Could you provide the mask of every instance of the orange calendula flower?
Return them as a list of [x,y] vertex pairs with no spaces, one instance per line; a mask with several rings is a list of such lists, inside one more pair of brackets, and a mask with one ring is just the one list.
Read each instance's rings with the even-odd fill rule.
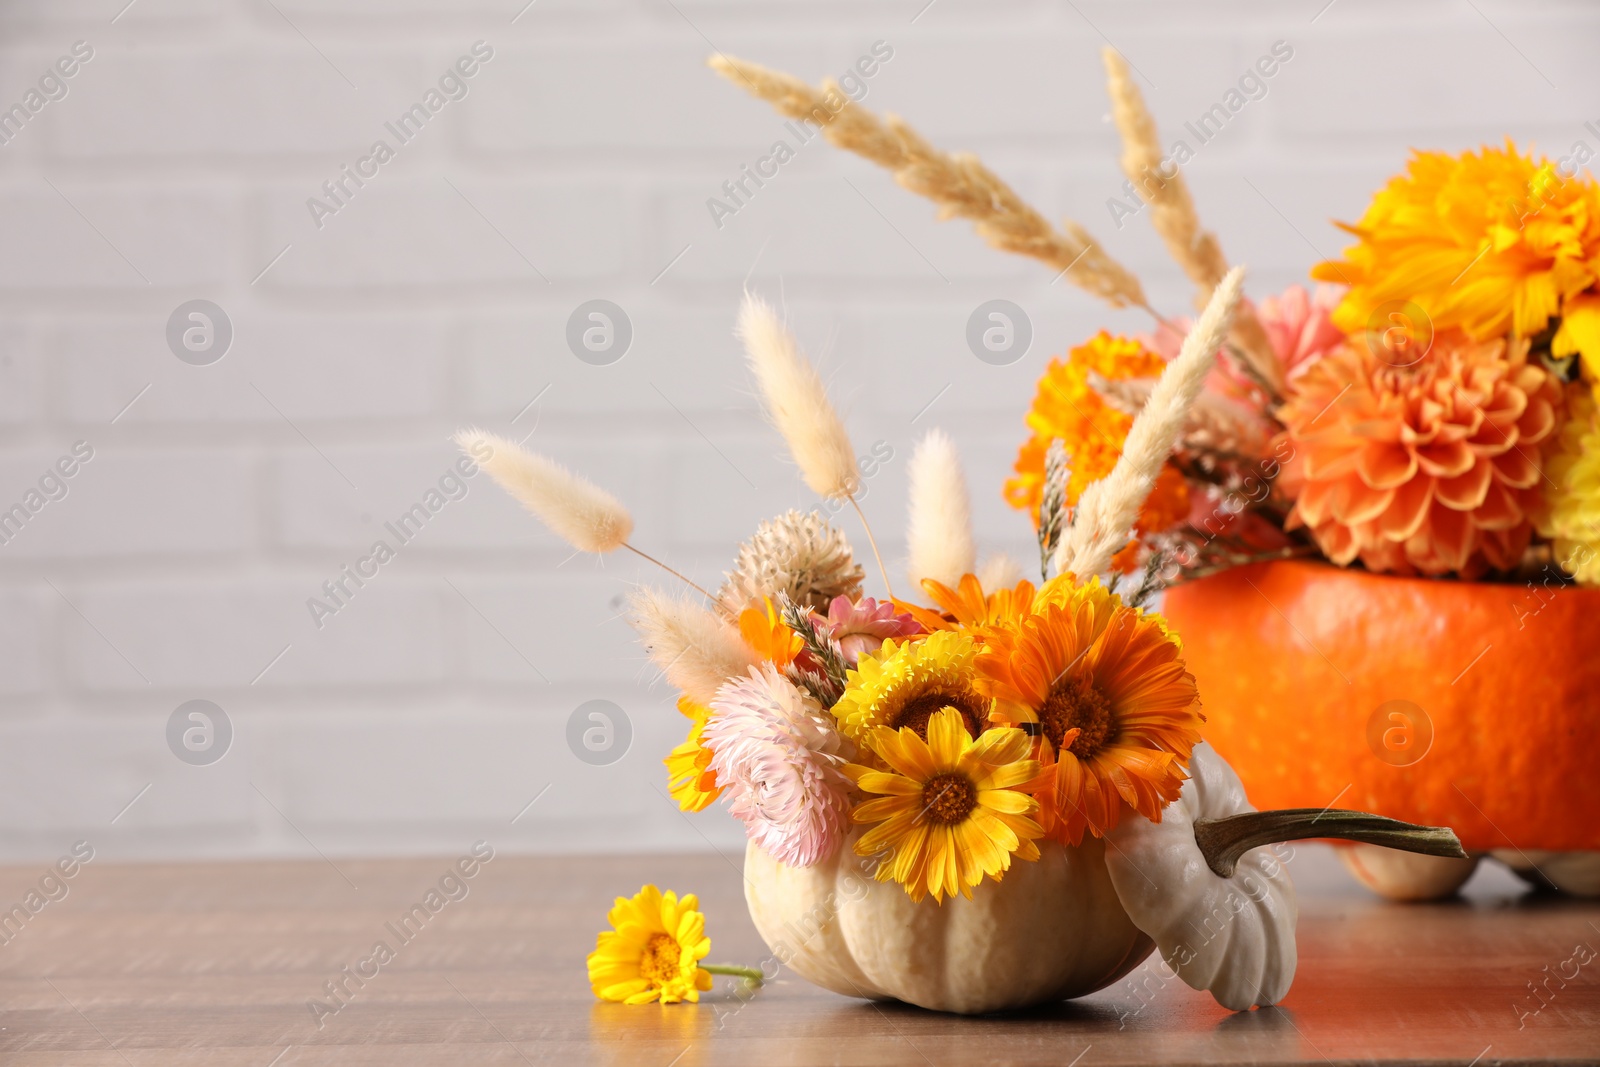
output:
[[663,761],[668,771],[669,794],[685,812],[701,811],[715,801],[722,791],[711,767],[713,752],[702,740],[702,732],[711,709],[697,704],[685,696],[680,698],[677,705],[680,712],[690,719],[691,725],[687,739],[673,749]]
[[747,608],[739,614],[739,629],[744,640],[754,651],[780,668],[788,666],[804,647],[802,639],[783,622],[770,597],[763,598],[763,606]]
[[[1068,456],[1067,504],[1075,506],[1087,486],[1111,473],[1134,418],[1106,404],[1090,384],[1090,372],[1112,380],[1159,377],[1166,365],[1163,359],[1136,340],[1111,335],[1104,331],[1070,351],[1067,360],[1052,359],[1037,385],[1037,392],[1025,420],[1034,435],[1021,447],[1014,468],[1017,475],[1005,484],[1005,497],[1012,506],[1027,511],[1036,524],[1044,484],[1046,455],[1053,440],[1062,440]],[[1176,526],[1189,515],[1188,487],[1180,472],[1170,464],[1163,468],[1136,524],[1140,532],[1158,532]],[[1114,562],[1119,569],[1130,570],[1136,565],[1135,554],[1125,550]]]
[[1404,175],[1394,177],[1373,199],[1358,225],[1343,227],[1360,239],[1341,260],[1318,264],[1312,276],[1351,287],[1334,314],[1334,322],[1351,335],[1370,329],[1372,319],[1409,302],[1421,308],[1436,329],[1459,328],[1478,341],[1503,336],[1534,337],[1556,317],[1568,318],[1554,345],[1556,356],[1584,349],[1585,361],[1600,369],[1600,335],[1595,297],[1578,298],[1600,279],[1600,187],[1581,171],[1566,177],[1547,160],[1523,156],[1509,140],[1503,149],[1489,148],[1454,156],[1439,152],[1415,152]]
[[1540,511],[1541,452],[1553,438],[1562,401],[1560,388],[1544,369],[1527,358],[1527,342],[1472,341],[1457,330],[1436,335],[1425,352],[1370,344],[1360,337],[1324,357],[1292,385],[1291,397],[1278,411],[1294,456],[1285,466],[1282,485],[1297,499],[1287,525],[1308,527],[1330,561],[1344,566],[1359,558],[1371,570],[1436,575],[1457,572],[1468,578],[1516,566],[1530,540],[1532,517]]
[[1129,608],[1110,595],[1091,594],[1063,603],[1047,603],[1017,626],[997,628],[976,660],[980,687],[996,698],[996,719],[1006,719],[1039,733],[1040,777],[1028,787],[1042,805],[1038,819],[1049,836],[1066,844],[1079,844],[1085,830],[1100,837],[1117,825],[1125,805],[1156,822],[1164,806],[1179,796],[1188,760],[1203,722],[1196,684],[1159,617]]
[[896,600],[895,605],[898,610],[908,613],[929,632],[959,629],[976,630],[989,624],[1020,619],[1030,611],[1034,603],[1035,587],[1027,580],[1019,581],[1015,587],[986,594],[976,576],[969,574],[963,576],[955,590],[933,579],[922,579],[922,587],[938,607],[938,611]]

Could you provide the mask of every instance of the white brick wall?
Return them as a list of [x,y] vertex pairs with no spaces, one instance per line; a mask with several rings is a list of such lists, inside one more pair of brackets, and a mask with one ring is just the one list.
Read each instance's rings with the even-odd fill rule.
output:
[[[723,815],[684,820],[660,795],[659,757],[681,736],[680,719],[616,616],[627,582],[655,577],[632,561],[576,559],[479,477],[320,629],[304,604],[449,469],[451,429],[473,423],[512,429],[620,492],[636,510],[639,542],[708,584],[759,518],[809,498],[758,415],[729,329],[743,283],[782,299],[842,400],[860,449],[885,440],[895,451],[865,500],[896,557],[906,458],[919,431],[941,424],[963,444],[985,540],[1028,557],[1027,525],[998,500],[1033,380],[1046,357],[1100,327],[1140,329],[1030,264],[991,252],[870,167],[816,140],[719,230],[704,201],[784,132],[776,117],[703,68],[710,45],[814,78],[837,74],[880,38],[896,52],[871,80],[867,106],[902,112],[940,145],[978,151],[1044,211],[1078,216],[1176,312],[1188,293],[1141,218],[1114,228],[1103,203],[1121,187],[1096,53],[1110,39],[1137,65],[1168,138],[1217,100],[1275,39],[1290,41],[1295,57],[1188,168],[1204,215],[1264,295],[1342,246],[1329,217],[1352,218],[1410,145],[1458,149],[1509,135],[1560,154],[1600,115],[1600,12],[1580,0],[1426,0],[1401,7],[1378,0],[1079,1],[873,0],[851,4],[794,0],[540,0],[517,17],[518,0],[142,0],[0,1],[0,107],[9,107],[74,40],[91,42],[95,55],[0,153],[0,508],[11,506],[79,439],[95,456],[0,553],[0,860],[45,860],[83,836],[109,857],[453,851],[477,836],[512,849],[737,848],[738,829]],[[318,229],[305,204],[480,38],[496,49],[468,87]],[[1011,368],[983,365],[965,348],[964,322],[977,303],[1002,295],[1025,306],[1037,330],[1032,352]],[[632,350],[614,366],[585,365],[565,349],[566,316],[595,296],[621,303],[635,326]],[[214,366],[182,364],[166,347],[168,314],[195,297],[220,303],[235,327],[231,351]],[[196,697],[225,707],[235,728],[231,751],[212,766],[184,765],[166,747],[167,716]],[[594,697],[626,708],[635,738],[622,761],[590,768],[566,748],[567,715]]]

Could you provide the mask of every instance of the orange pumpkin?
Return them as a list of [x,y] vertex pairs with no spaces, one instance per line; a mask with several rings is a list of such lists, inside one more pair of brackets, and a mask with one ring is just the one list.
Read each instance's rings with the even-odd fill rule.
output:
[[1205,738],[1235,767],[1257,808],[1336,806],[1453,828],[1467,849],[1600,850],[1600,775],[1594,766],[1600,743],[1600,589],[1404,578],[1297,560],[1238,568],[1169,589],[1163,610],[1182,638],[1188,666],[1198,681],[1207,718]]

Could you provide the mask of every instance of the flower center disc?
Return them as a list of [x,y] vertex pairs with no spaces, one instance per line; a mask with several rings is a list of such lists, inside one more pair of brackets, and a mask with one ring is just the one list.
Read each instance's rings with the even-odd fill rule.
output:
[[958,773],[943,773],[930,778],[923,787],[922,796],[924,812],[932,821],[947,825],[963,822],[977,804],[977,790],[966,776]]
[[890,718],[888,725],[895,729],[910,727],[926,741],[928,722],[933,715],[947,707],[954,708],[960,713],[969,735],[975,738],[981,734],[988,713],[987,702],[975,693],[961,690],[944,691],[936,690],[917,695],[909,700]]
[[1067,749],[1080,759],[1087,759],[1096,753],[1111,738],[1113,722],[1111,703],[1108,698],[1085,677],[1069,677],[1055,683],[1038,714],[1045,734],[1058,752],[1063,738],[1068,731],[1075,728],[1081,731]]
[[675,938],[663,933],[657,933],[652,935],[647,943],[639,964],[639,972],[641,977],[656,983],[664,983],[679,976],[681,953],[681,948]]

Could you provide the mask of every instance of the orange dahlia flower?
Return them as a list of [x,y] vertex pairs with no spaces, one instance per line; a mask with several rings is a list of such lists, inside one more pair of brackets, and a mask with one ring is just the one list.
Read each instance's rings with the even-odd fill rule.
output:
[[1318,362],[1291,386],[1293,392],[1278,413],[1294,453],[1284,468],[1283,485],[1297,499],[1286,526],[1309,528],[1327,558],[1343,566],[1359,558],[1370,570],[1438,575],[1456,571],[1467,577],[1514,567],[1530,541],[1531,519],[1540,503],[1541,450],[1552,435],[1561,398],[1559,386],[1543,368],[1527,359],[1527,342],[1474,342],[1459,332],[1439,333],[1420,358],[1398,359],[1395,350],[1356,339]]
[[[1533,338],[1557,316],[1569,319],[1554,342],[1557,356],[1600,345],[1595,327],[1596,298],[1579,296],[1600,280],[1600,187],[1584,173],[1565,176],[1547,160],[1524,156],[1508,141],[1504,149],[1488,148],[1455,156],[1437,152],[1414,152],[1405,174],[1393,178],[1373,199],[1358,225],[1342,227],[1359,238],[1341,260],[1317,264],[1312,277],[1351,287],[1334,314],[1334,322],[1350,335],[1368,328],[1370,318],[1407,302],[1416,303],[1440,330],[1456,327],[1479,340],[1511,334]],[[1600,360],[1600,351],[1585,351],[1585,361]]]
[[[1036,525],[1044,484],[1046,455],[1053,440],[1064,442],[1070,468],[1066,496],[1067,504],[1074,507],[1086,488],[1112,471],[1134,418],[1106,404],[1090,384],[1091,371],[1111,380],[1160,377],[1166,362],[1138,341],[1101,332],[1087,342],[1071,350],[1066,360],[1052,359],[1037,384],[1037,392],[1025,420],[1034,435],[1021,446],[1014,468],[1016,475],[1005,484],[1005,497],[1012,506],[1027,511]],[[1142,533],[1165,531],[1186,519],[1189,509],[1188,485],[1178,470],[1169,464],[1163,469],[1141,513],[1137,528]],[[1120,570],[1132,570],[1137,564],[1136,555],[1126,550],[1113,563]]]
[[1037,732],[1041,773],[1026,789],[1041,803],[1037,819],[1049,837],[1067,844],[1080,844],[1085,830],[1100,837],[1118,824],[1125,805],[1157,822],[1165,805],[1178,797],[1191,751],[1200,739],[1201,711],[1196,683],[1180,658],[1178,645],[1155,617],[1124,606],[1113,596],[1086,596],[1067,604],[1049,603],[1014,627],[999,627],[976,659],[980,687],[996,699],[994,718]]

